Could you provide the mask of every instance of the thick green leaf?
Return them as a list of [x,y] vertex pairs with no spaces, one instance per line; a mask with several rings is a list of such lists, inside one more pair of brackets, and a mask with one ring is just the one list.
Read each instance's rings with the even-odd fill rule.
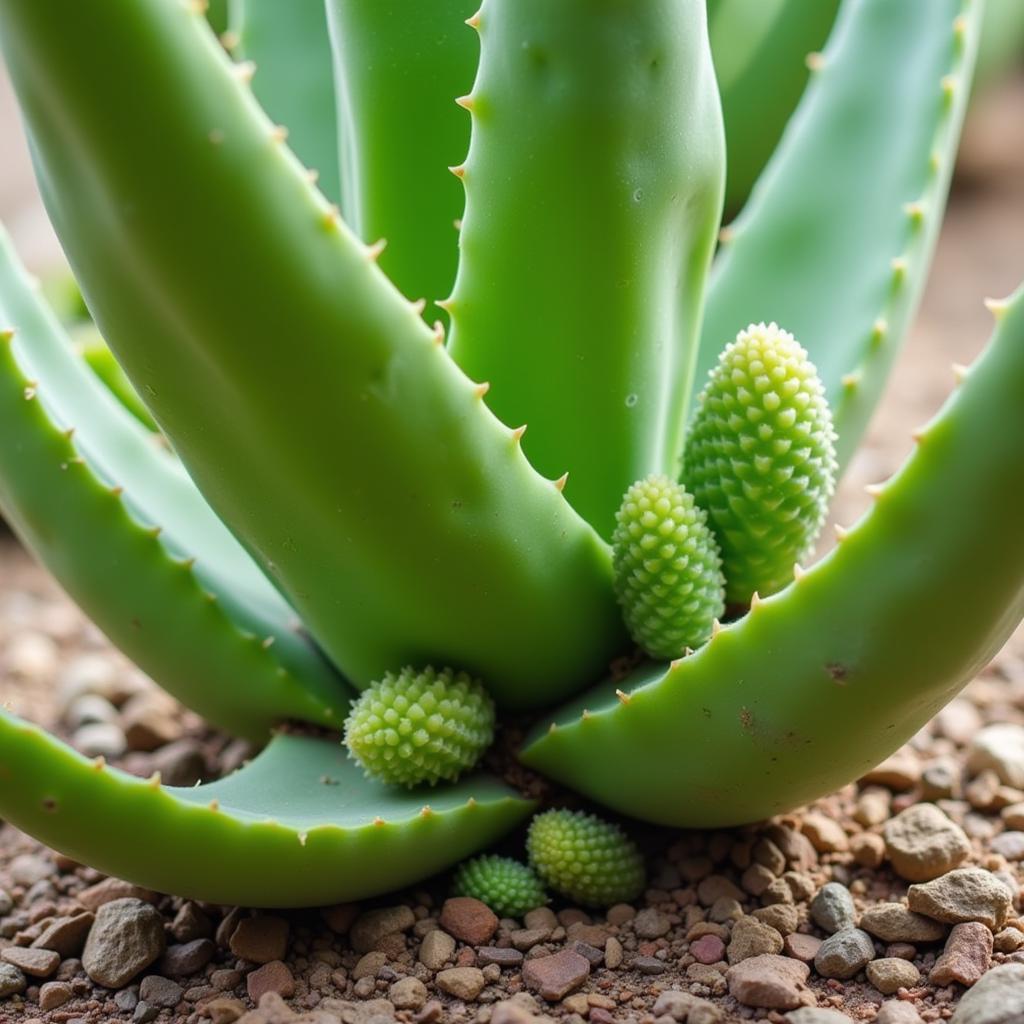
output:
[[279,735],[257,759],[222,781],[186,789],[162,787],[157,778],[146,782],[82,757],[41,730],[0,711],[0,816],[53,848],[102,871],[158,891],[221,904],[261,907],[324,906],[393,890],[433,874],[495,841],[529,815],[533,805],[493,779],[480,776],[434,790],[399,790],[365,780],[336,741]]

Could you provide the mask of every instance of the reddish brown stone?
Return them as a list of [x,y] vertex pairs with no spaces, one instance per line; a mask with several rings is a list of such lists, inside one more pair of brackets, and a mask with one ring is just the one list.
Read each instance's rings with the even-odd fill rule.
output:
[[89,931],[95,919],[91,912],[83,912],[71,917],[60,917],[50,922],[42,933],[32,944],[33,948],[52,950],[63,959],[80,956]]
[[793,1009],[800,1005],[809,971],[807,965],[794,959],[771,954],[762,954],[745,960],[731,967],[726,975],[730,994],[742,1004],[750,1007],[785,1010]]
[[282,961],[272,961],[253,971],[247,976],[246,985],[248,994],[253,1003],[259,1004],[265,995],[274,994],[286,999],[295,993],[295,980],[289,968]]
[[490,947],[482,947],[477,954],[477,959],[480,965],[484,966],[495,964],[503,968],[512,968],[519,967],[522,963],[524,958],[522,953],[512,948]]
[[73,993],[72,986],[66,982],[60,981],[54,981],[41,985],[39,999],[40,1010],[47,1011],[56,1009],[68,1002],[72,997]]
[[458,939],[472,945],[481,945],[486,943],[494,934],[498,927],[498,918],[484,903],[471,897],[454,897],[445,901],[440,917],[441,927]]
[[115,878],[108,878],[78,893],[77,899],[80,904],[91,911],[96,911],[100,906],[118,899],[131,898],[154,904],[158,901],[158,895],[153,891],[139,887]]
[[784,952],[786,956],[807,963],[813,962],[822,943],[821,939],[814,936],[797,933],[792,933],[784,938]]
[[968,986],[974,985],[989,968],[993,946],[993,936],[988,928],[977,922],[957,924],[951,931],[943,952],[936,962],[929,975],[929,981],[938,986],[945,986],[955,982]]
[[229,940],[230,951],[242,959],[255,963],[266,964],[284,959],[287,951],[289,932],[288,922],[282,918],[269,915],[242,919]]
[[527,987],[536,992],[543,998],[552,1002],[560,1000],[580,987],[590,975],[590,965],[586,958],[571,950],[564,950],[553,955],[527,960],[522,971],[523,980]]
[[707,934],[691,943],[689,951],[698,962],[706,965],[716,963],[724,959],[725,955],[725,945],[717,935]]
[[9,947],[0,952],[0,959],[20,969],[24,974],[38,978],[46,978],[53,974],[60,962],[60,956],[51,950],[13,947]]

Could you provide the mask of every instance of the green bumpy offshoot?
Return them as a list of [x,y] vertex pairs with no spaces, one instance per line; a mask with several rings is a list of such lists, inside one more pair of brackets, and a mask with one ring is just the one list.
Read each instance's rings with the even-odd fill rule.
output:
[[702,393],[686,447],[683,478],[699,506],[707,510],[723,555],[727,602],[746,605],[755,593],[763,597],[782,589],[793,577],[794,565],[809,551],[823,523],[837,477],[836,434],[821,381],[803,346],[774,323],[751,325],[725,348]]
[[634,641],[653,657],[673,659],[702,644],[711,634],[715,620],[724,612],[724,583],[721,558],[706,515],[683,486],[657,473],[635,483],[626,493],[617,514],[612,544],[616,591],[627,627]]
[[460,865],[453,878],[453,893],[458,896],[474,897],[484,903],[500,917],[520,918],[530,910],[545,905],[550,901],[546,891],[538,876],[526,865],[512,858],[493,855],[482,855]]
[[643,890],[646,875],[642,855],[636,846],[619,827],[586,812],[557,809],[538,814],[531,823],[526,844],[531,866],[552,889],[583,905],[601,907],[633,899]]
[[474,765],[493,740],[495,715],[493,702],[481,684],[465,673],[445,669],[439,672],[429,667],[420,672],[408,667],[396,674],[389,673],[369,686],[353,704],[345,724],[344,741],[352,758],[363,768],[367,776],[394,785],[412,787],[425,783],[434,785],[441,780],[453,781]]

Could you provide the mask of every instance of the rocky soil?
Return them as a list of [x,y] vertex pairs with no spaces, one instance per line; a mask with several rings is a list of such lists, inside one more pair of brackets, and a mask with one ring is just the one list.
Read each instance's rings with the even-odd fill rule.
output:
[[[752,1019],[812,1024],[858,1021],[901,1024],[952,1019],[955,1024],[1020,1024],[1024,1019],[1024,889],[1024,634],[1020,636],[913,741],[868,776],[809,807],[750,828],[713,832],[643,832],[650,886],[640,899],[596,914],[559,903],[533,910],[521,920],[499,920],[475,900],[450,900],[443,876],[381,901],[290,913],[199,904],[136,888],[50,852],[8,826],[0,826],[0,1024],[135,1022],[350,1024],[453,1022],[524,1024],[536,1020],[696,1024]],[[248,747],[211,732],[121,659],[12,542],[0,543],[0,701],[69,738],[78,748],[145,776],[158,769],[166,783],[184,785],[231,770],[252,753]],[[1009,290],[1024,268],[1024,87],[1024,82],[988,102],[975,122],[924,310],[880,416],[837,504],[843,522],[864,506],[859,487],[890,474],[909,448],[909,432],[938,406],[952,381],[949,362],[969,362],[989,331],[981,296]]]

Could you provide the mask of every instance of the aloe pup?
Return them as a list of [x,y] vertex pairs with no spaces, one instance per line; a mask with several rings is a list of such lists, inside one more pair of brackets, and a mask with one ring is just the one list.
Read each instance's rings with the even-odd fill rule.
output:
[[[798,108],[742,214],[712,264],[726,155],[703,4],[628,0],[485,0],[484,5],[331,2],[301,23],[310,38],[254,30],[268,11],[258,0],[233,5],[234,36],[218,42],[196,2],[142,0],[125,6],[0,0],[0,41],[31,135],[46,202],[99,330],[170,446],[123,406],[82,359],[4,244],[0,258],[0,506],[25,541],[109,636],[167,689],[220,727],[261,741],[286,720],[314,724],[322,736],[278,734],[251,764],[227,779],[183,792],[85,760],[34,726],[0,714],[0,815],[75,858],[152,888],[221,903],[313,906],[385,892],[472,856],[527,819],[534,804],[474,765],[492,733],[520,714],[535,722],[519,759],[623,814],[671,825],[715,826],[751,821],[797,805],[863,772],[915,732],[995,651],[1024,614],[1024,547],[1016,501],[1024,485],[1024,293],[999,306],[995,340],[871,510],[817,566],[795,567],[877,400],[921,291],[943,207],[973,65],[981,7],[970,0],[845,0]],[[643,885],[642,860],[625,834],[582,813],[539,814],[527,842],[532,868],[476,862],[457,882],[511,907],[542,899],[541,883],[587,904],[628,897]],[[777,504],[795,530],[774,547],[736,538],[714,496],[754,469],[782,486],[798,445],[785,431],[810,421],[809,503]],[[727,343],[763,321],[802,345],[776,390],[768,355],[747,353],[748,384],[709,377]],[[763,452],[714,402],[775,415],[797,394],[814,420],[779,421]],[[290,62],[303,59],[320,102],[298,104],[304,124],[288,133]],[[616,514],[650,486],[669,499],[622,513],[613,551]],[[336,138],[337,191],[314,148]],[[741,528],[769,510],[762,493],[746,493]],[[732,453],[713,474],[703,443]]]

